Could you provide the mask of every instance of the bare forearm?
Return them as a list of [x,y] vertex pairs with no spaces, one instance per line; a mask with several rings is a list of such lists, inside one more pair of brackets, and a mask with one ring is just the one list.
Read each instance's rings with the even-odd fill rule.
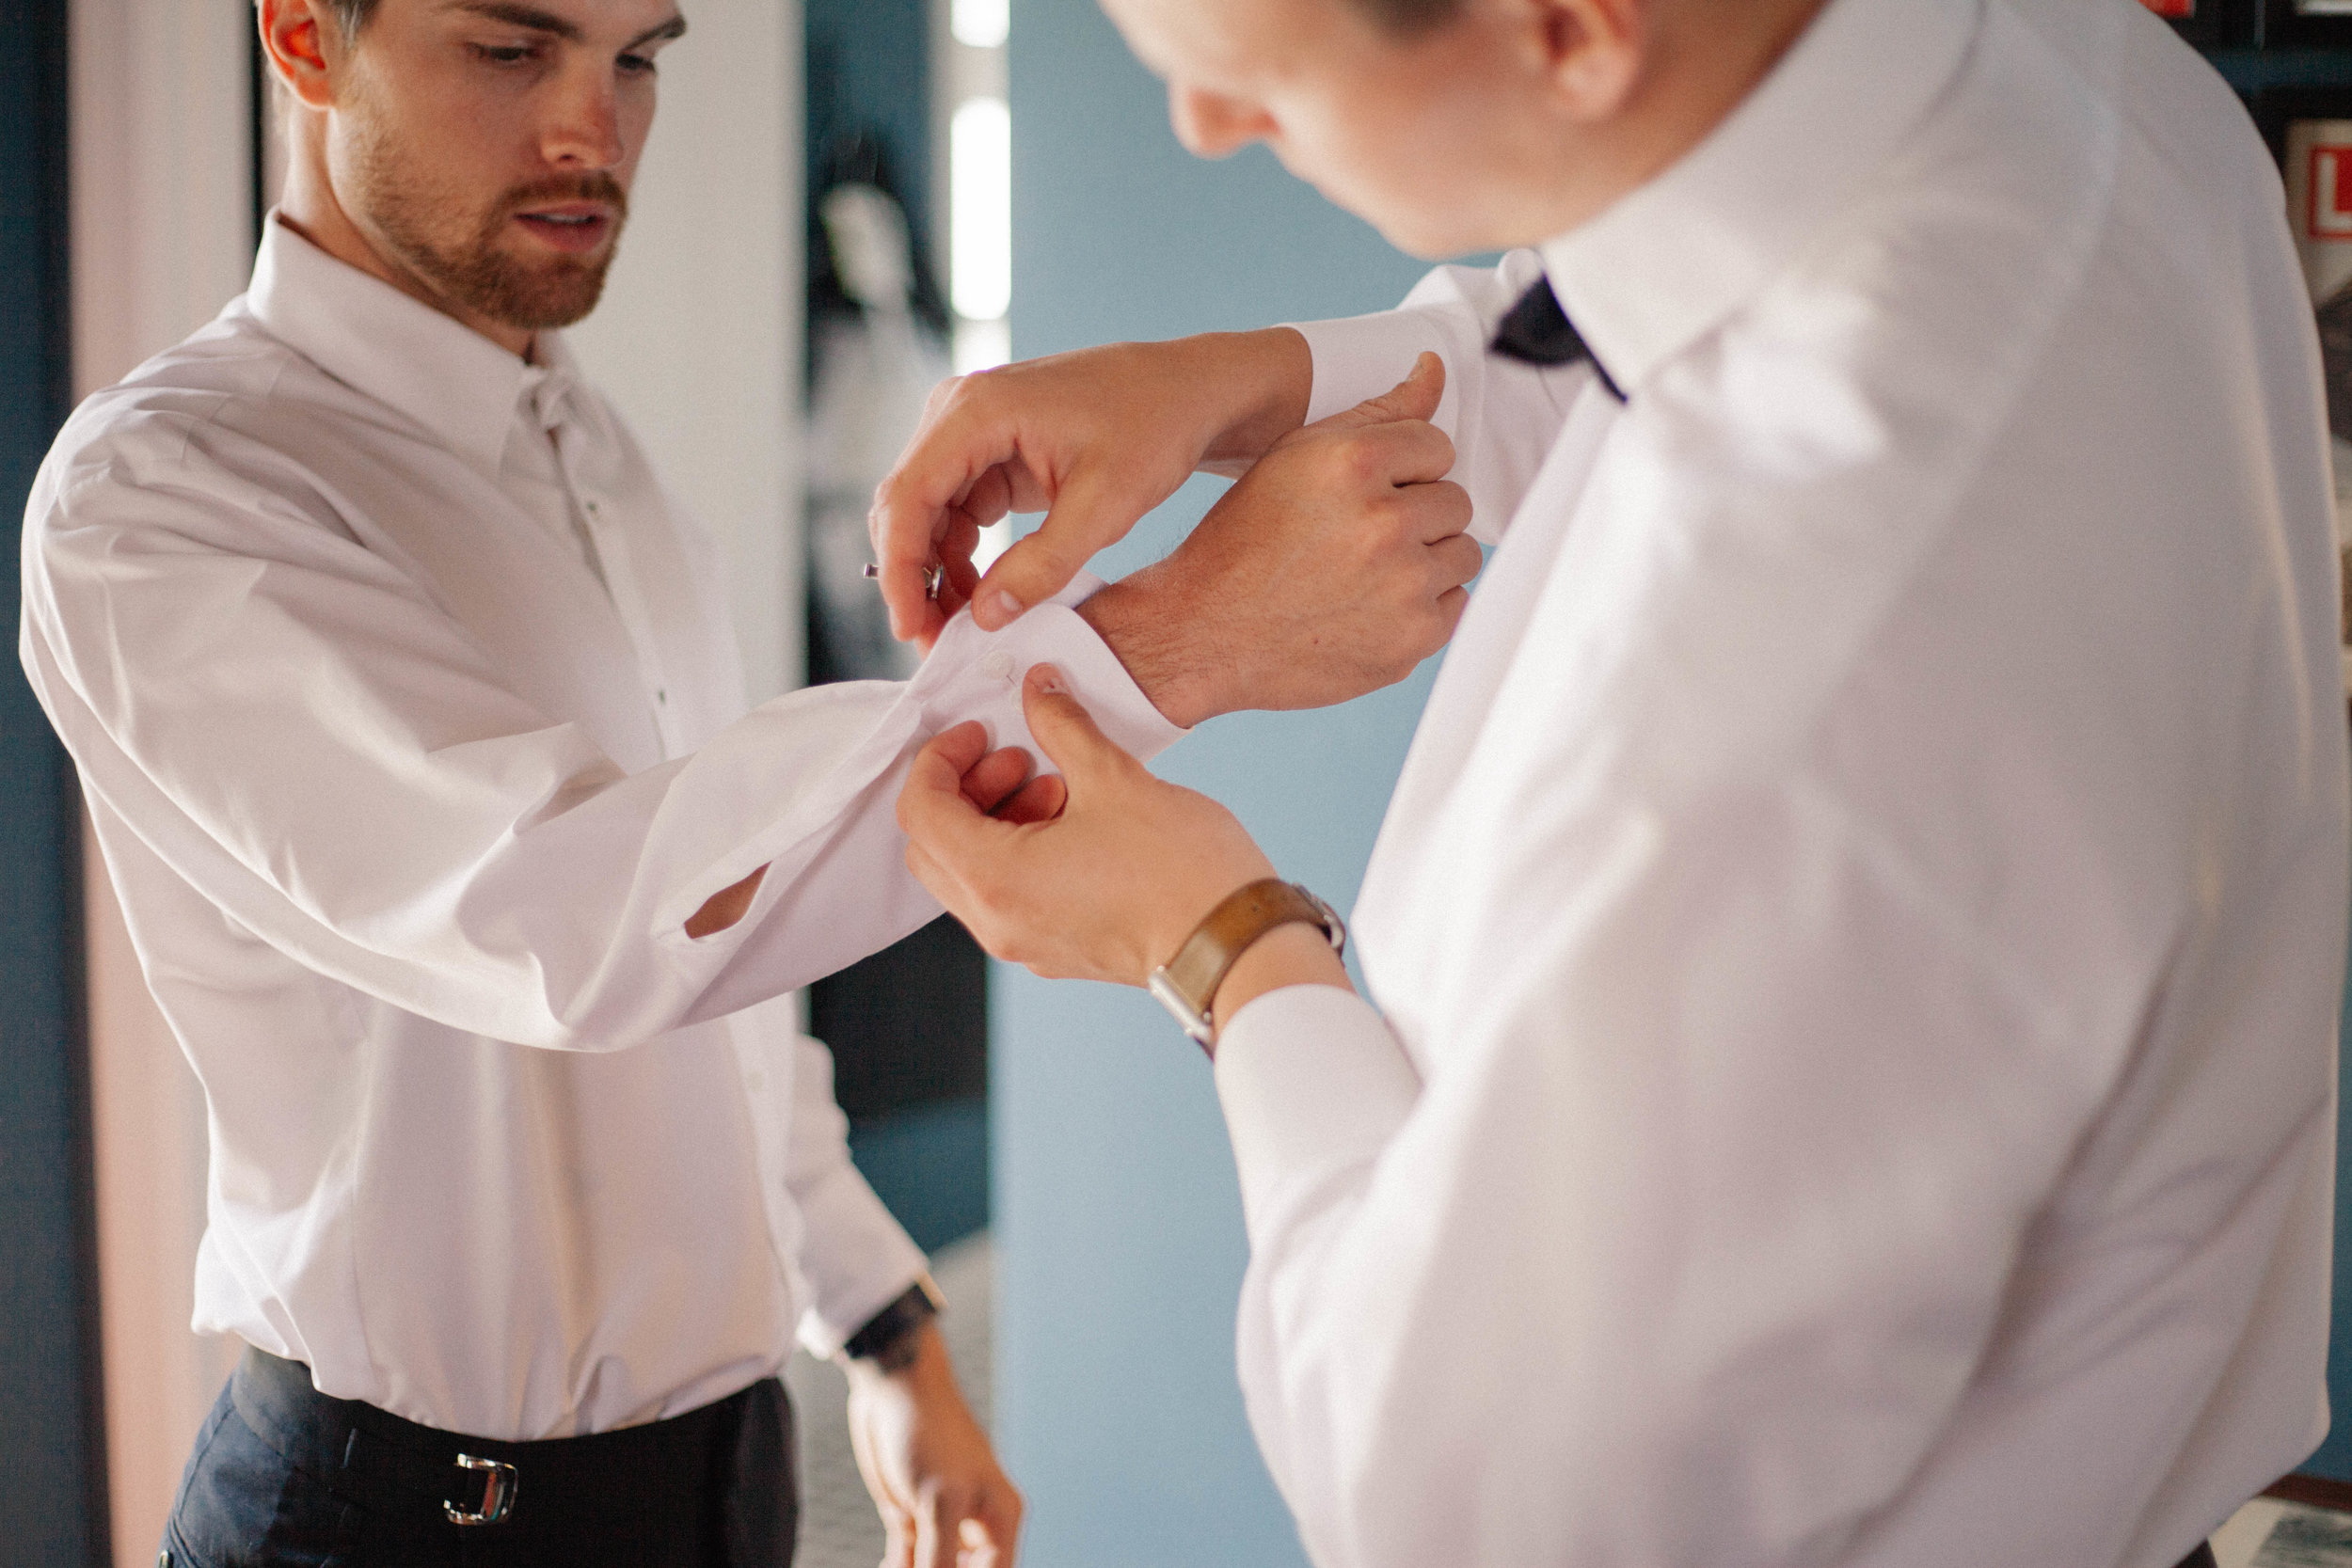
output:
[[1208,656],[1208,637],[1176,574],[1164,562],[1101,589],[1076,610],[1119,658],[1139,689],[1170,722],[1188,729],[1226,710],[1214,657]]
[[1341,959],[1321,929],[1303,925],[1287,925],[1264,935],[1237,958],[1218,988],[1210,1014],[1222,1024],[1258,997],[1269,991],[1295,985],[1320,985],[1352,990],[1354,986]]
[[1201,468],[1212,472],[1237,473],[1263,455],[1274,442],[1304,423],[1312,390],[1312,358],[1305,337],[1285,325],[1248,332],[1205,334],[1171,344],[1198,362],[1187,367],[1186,375],[1201,377],[1234,393],[1232,420],[1202,451]]

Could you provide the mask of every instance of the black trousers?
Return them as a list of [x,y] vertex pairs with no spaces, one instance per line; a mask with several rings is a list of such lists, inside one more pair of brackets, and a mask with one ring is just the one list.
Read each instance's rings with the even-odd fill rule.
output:
[[314,1391],[307,1368],[249,1349],[200,1432],[166,1530],[162,1568],[419,1568],[606,1563],[660,1568],[789,1568],[798,1515],[793,1422],[784,1387],[773,1377],[677,1418],[589,1437],[508,1444],[439,1432],[359,1402],[329,1399]]

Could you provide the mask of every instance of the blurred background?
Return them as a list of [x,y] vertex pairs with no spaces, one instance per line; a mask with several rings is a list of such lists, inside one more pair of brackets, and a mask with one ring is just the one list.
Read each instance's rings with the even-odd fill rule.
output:
[[[1160,93],[1089,0],[688,0],[692,36],[662,57],[662,105],[606,303],[571,339],[676,486],[725,542],[755,697],[806,682],[903,675],[864,577],[866,501],[941,375],[1084,344],[1373,310],[1393,303],[1423,270],[1254,150],[1212,166],[1175,147]],[[1248,1435],[1234,1379],[1231,1324],[1245,1250],[1231,1160],[1200,1056],[1139,992],[1039,982],[992,965],[946,921],[811,990],[807,1017],[833,1048],[858,1164],[935,1260],[951,1300],[949,1337],[1032,1507],[1023,1559],[1040,1568],[1295,1566],[1304,1559]],[[147,1563],[193,1434],[234,1356],[188,1332],[193,1252],[203,1221],[204,1109],[193,1076],[148,999],[59,752],[12,665],[0,678],[0,1564]],[[278,166],[248,0],[0,0],[0,515],[15,518],[40,456],[73,402],[198,327],[244,287]],[[1431,673],[1338,710],[1222,719],[1168,752],[1161,771],[1231,802],[1286,873],[1349,905]],[[2336,0],[2165,0],[2164,9],[2241,89],[2291,167],[2352,149],[2352,24]],[[874,1562],[882,1539],[841,1439],[839,1375],[800,1357],[789,1373],[803,1425],[807,1516],[801,1560],[817,1568]],[[1218,490],[1197,480],[1096,568],[1112,577],[1166,550]],[[2333,296],[2352,213],[2297,214],[2319,293]],[[2352,1479],[2352,1443],[2334,1436],[2311,1467],[2320,1478]]]

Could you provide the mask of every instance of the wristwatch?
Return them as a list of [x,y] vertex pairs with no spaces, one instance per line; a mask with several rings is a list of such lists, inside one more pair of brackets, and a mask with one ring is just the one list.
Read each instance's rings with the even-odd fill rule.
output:
[[1243,953],[1259,939],[1284,924],[1302,923],[1321,927],[1336,953],[1344,953],[1345,925],[1331,906],[1303,887],[1276,879],[1263,879],[1245,885],[1216,905],[1168,961],[1151,973],[1148,988],[1193,1040],[1214,1057],[1215,1024],[1210,1007],[1225,976]]
[[927,1273],[876,1313],[843,1344],[843,1354],[850,1360],[871,1359],[885,1371],[899,1371],[914,1361],[916,1331],[941,1312],[946,1303]]

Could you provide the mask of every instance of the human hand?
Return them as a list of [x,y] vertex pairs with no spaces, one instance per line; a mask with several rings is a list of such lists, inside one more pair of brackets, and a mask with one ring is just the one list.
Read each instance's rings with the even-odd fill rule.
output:
[[1151,971],[1169,958],[1209,910],[1232,890],[1271,873],[1268,861],[1230,812],[1208,797],[1159,780],[1101,733],[1052,667],[1040,665],[1025,680],[1025,709],[1034,738],[1061,769],[1067,798],[1057,816],[1017,821],[986,817],[958,787],[986,743],[977,722],[944,732],[918,753],[898,803],[898,819],[909,835],[908,866],[990,952],[1043,974],[1141,985]]
[[[929,648],[948,620],[968,602],[980,627],[993,631],[1064,588],[1097,551],[1119,539],[1201,465],[1251,460],[1304,419],[1312,372],[1305,339],[1288,327],[1251,333],[1205,335],[1165,342],[1117,344],[1019,363],[940,384],[909,447],[878,489],[869,523],[893,635]],[[1004,553],[982,580],[971,563],[980,530],[1014,512],[1048,511],[1041,527]],[[924,570],[934,560],[945,569],[936,598],[925,595]]]
[[882,1568],[1012,1568],[1024,1500],[1000,1467],[988,1438],[961,1397],[935,1323],[923,1323],[914,1361],[893,1371],[866,1361],[850,1361],[849,1418],[855,1459],[885,1526],[887,1544]]
[[1465,490],[1443,479],[1454,461],[1451,439],[1430,423],[1445,387],[1443,362],[1423,353],[1405,381],[1388,393],[1279,437],[1168,558],[1095,594],[1079,609],[1165,717],[1183,727],[1239,708],[1290,709],[1336,704],[1399,681],[1452,636],[1483,556],[1466,531],[1472,509]]

